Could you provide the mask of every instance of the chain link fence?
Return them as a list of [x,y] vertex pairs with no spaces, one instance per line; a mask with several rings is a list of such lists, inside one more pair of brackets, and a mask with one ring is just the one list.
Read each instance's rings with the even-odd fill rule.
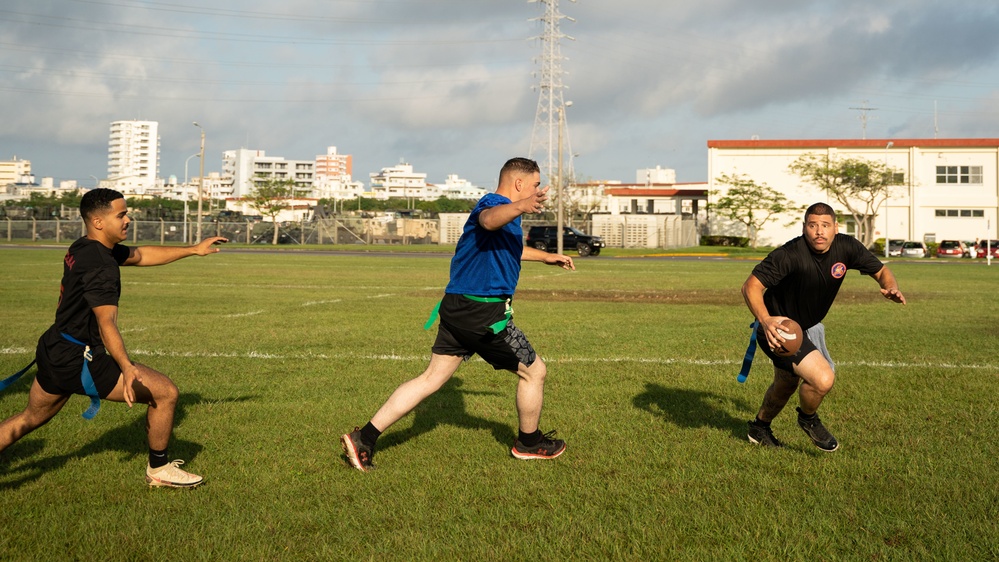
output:
[[[322,244],[337,245],[366,244],[441,244],[441,221],[437,219],[336,217],[327,217],[307,222],[291,222],[278,224],[277,243],[283,245]],[[600,217],[577,224],[582,231],[603,236],[608,247],[675,247],[696,246],[700,240],[694,222],[677,217],[649,215],[638,217]],[[0,219],[0,240],[68,243],[86,234],[82,219],[13,219],[8,217]],[[197,237],[197,222],[159,220],[132,220],[126,244],[194,244]],[[202,222],[202,238],[221,235],[234,243],[268,245],[274,243],[274,223],[258,221],[213,221]],[[523,220],[522,225],[525,234],[532,226],[551,224],[551,221]],[[641,236],[628,235],[638,222],[643,222]],[[452,245],[456,242],[444,235],[445,243]],[[466,219],[459,217],[462,225]]]

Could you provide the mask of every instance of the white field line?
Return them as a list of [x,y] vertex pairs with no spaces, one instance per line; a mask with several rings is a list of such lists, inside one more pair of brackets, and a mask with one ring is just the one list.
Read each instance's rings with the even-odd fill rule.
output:
[[304,307],[318,305],[323,304],[327,304],[338,303],[342,301],[342,299],[331,299],[329,300],[309,301],[302,303],[303,308]]
[[[212,352],[186,351],[147,349],[136,348],[130,351],[133,355],[142,355],[154,357],[215,358],[282,360],[295,359],[338,360],[425,361],[429,357],[426,355],[372,354],[335,354],[309,352],[302,354],[287,354],[263,353],[254,351]],[[609,358],[579,357],[553,358],[545,358],[546,363],[562,364],[579,363],[627,363],[655,365],[740,366],[742,360],[730,359],[710,360],[682,358],[614,357]],[[999,365],[986,363],[978,364],[880,361],[837,361],[837,366],[846,366],[888,369],[954,369],[999,371]],[[34,351],[19,347],[1,347],[0,355],[25,355]]]
[[222,318],[237,318],[253,316],[262,314],[266,311],[263,310],[258,310],[244,313],[237,313],[219,316]]

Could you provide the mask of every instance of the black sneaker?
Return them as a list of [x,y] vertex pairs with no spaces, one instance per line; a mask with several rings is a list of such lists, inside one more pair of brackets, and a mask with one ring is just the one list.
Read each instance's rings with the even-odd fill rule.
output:
[[749,429],[748,432],[748,438],[751,443],[771,448],[780,448],[784,446],[774,435],[769,425],[761,425],[756,423],[756,419],[748,422]]
[[817,413],[810,419],[805,418],[800,408],[797,408],[798,414],[798,423],[819,449],[828,452],[832,452],[838,449],[838,442],[834,436],[827,430],[821,422]]
[[518,439],[511,449],[511,453],[515,458],[523,460],[546,459],[554,459],[563,453],[567,447],[563,440],[555,439],[556,432],[554,430],[544,434],[541,441],[533,447],[528,447],[522,444]]
[[356,426],[353,431],[341,437],[341,443],[345,454],[350,465],[355,468],[364,472],[367,472],[375,468],[372,462],[373,450],[362,443],[360,435],[360,429]]

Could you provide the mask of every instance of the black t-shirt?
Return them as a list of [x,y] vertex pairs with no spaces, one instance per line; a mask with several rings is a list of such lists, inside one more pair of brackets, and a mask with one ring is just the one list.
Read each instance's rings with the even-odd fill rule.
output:
[[769,314],[788,317],[799,323],[803,329],[807,329],[822,321],[834,301],[848,269],[854,269],[868,275],[876,274],[883,266],[879,259],[853,237],[843,234],[837,234],[827,252],[822,254],[813,252],[802,235],[795,238],[773,251],[753,269],[753,274],[767,289],[764,294],[764,302]]
[[117,243],[113,248],[108,248],[99,242],[83,237],[73,243],[64,258],[64,271],[60,288],[60,296],[54,324],[42,337],[44,346],[47,350],[46,364],[54,369],[67,368],[78,368],[82,351],[79,346],[64,339],[60,333],[65,333],[88,345],[97,352],[104,352],[98,323],[92,309],[104,305],[118,305],[121,289],[119,266],[129,257],[130,249]]

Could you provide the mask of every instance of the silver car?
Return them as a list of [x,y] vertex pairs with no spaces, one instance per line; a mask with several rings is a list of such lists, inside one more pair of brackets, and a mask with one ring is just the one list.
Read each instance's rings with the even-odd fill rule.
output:
[[902,257],[915,257],[922,258],[927,256],[927,247],[922,241],[905,241],[902,246],[901,253]]
[[901,239],[890,239],[888,243],[888,256],[902,256],[902,247],[905,241]]

